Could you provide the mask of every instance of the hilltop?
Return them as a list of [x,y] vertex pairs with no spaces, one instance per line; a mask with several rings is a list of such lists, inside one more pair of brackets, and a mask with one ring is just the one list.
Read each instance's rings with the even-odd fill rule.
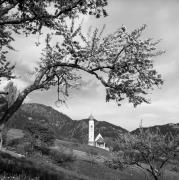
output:
[[[175,124],[171,123],[163,125],[157,125],[149,127],[144,127],[142,128],[144,132],[146,131],[150,131],[152,133],[160,133],[164,135],[171,135],[175,136],[179,134],[179,123]],[[139,134],[140,130],[140,128],[138,128],[132,131],[130,132],[133,134]]]
[[[89,119],[88,118],[80,120],[73,120],[68,116],[52,108],[52,107],[41,104],[33,103],[26,103],[28,104],[23,104],[21,107],[14,115],[9,121],[7,125],[10,128],[15,128],[24,130],[29,122],[31,123],[35,123],[42,124],[53,130],[56,136],[56,138],[64,140],[76,141],[82,143],[87,143],[88,135],[88,123]],[[117,126],[108,122],[103,121],[99,121],[95,119],[94,118],[95,128],[95,136],[99,133],[101,133],[104,138],[110,141],[113,141],[118,138],[121,134],[128,133],[129,131],[119,126]],[[169,134],[175,135],[179,134],[179,123],[175,124],[169,124],[161,125],[157,125],[149,127],[143,127],[143,131],[150,130],[150,132],[159,132],[164,135]],[[139,134],[139,128],[138,128],[134,130],[129,133],[135,134]]]

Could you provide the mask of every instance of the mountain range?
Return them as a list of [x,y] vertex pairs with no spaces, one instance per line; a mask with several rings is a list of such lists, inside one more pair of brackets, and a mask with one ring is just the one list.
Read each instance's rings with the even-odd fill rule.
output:
[[[14,114],[7,124],[8,128],[15,128],[24,130],[29,122],[31,123],[35,123],[42,124],[49,127],[51,129],[52,129],[58,139],[69,140],[76,141],[82,143],[87,143],[88,137],[88,123],[89,119],[88,118],[80,120],[72,120],[71,118],[64,114],[52,108],[52,107],[40,104],[33,103],[29,103],[27,104],[23,104],[19,110]],[[128,133],[130,132],[123,128],[104,121],[99,121],[95,119],[94,118],[95,128],[95,136],[99,133],[101,133],[104,138],[110,140],[114,141],[116,139],[122,134]],[[171,134],[175,135],[179,134],[179,123],[177,124],[172,124],[160,125],[144,128],[142,129],[145,131],[148,129],[152,132],[160,131],[163,134],[171,133]],[[137,128],[137,129],[129,133],[135,134],[139,134],[139,128]]]
[[[64,114],[52,108],[52,107],[40,104],[33,103],[29,103],[27,104],[23,104],[19,110],[15,113],[9,121],[7,125],[10,128],[25,129],[27,124],[30,122],[33,123],[37,123],[42,124],[47,126],[54,131],[57,138],[62,139],[77,141],[81,143],[87,143],[88,137],[88,123],[89,119],[88,118],[80,120],[72,120],[71,118]],[[101,133],[104,138],[114,139],[118,138],[120,134],[128,133],[128,131],[127,130],[123,128],[104,121],[98,121],[94,118],[95,128],[95,136],[99,133]]]
[[[153,133],[159,133],[165,135],[171,135],[175,136],[179,134],[179,123],[176,124],[170,123],[163,125],[157,125],[149,127],[142,127],[142,128],[144,132],[148,130]],[[138,128],[132,131],[131,130],[131,134],[139,134],[140,132],[140,128]]]

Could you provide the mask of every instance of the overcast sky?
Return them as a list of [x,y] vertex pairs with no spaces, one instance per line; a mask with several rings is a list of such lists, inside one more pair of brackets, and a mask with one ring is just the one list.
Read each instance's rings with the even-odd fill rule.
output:
[[[92,17],[85,18],[84,23],[85,30],[91,25],[94,27],[101,27],[106,23],[106,34],[114,31],[123,24],[126,26],[128,31],[130,31],[144,24],[149,25],[144,33],[144,37],[152,37],[155,39],[162,39],[160,46],[161,49],[166,50],[165,54],[155,59],[155,65],[158,71],[163,75],[164,83],[162,89],[152,91],[150,96],[152,104],[143,104],[135,108],[126,102],[124,102],[120,108],[114,102],[106,103],[105,100],[105,92],[100,83],[93,78],[85,75],[83,86],[80,90],[76,90],[72,93],[67,102],[68,107],[64,106],[57,108],[54,103],[57,97],[56,90],[54,88],[47,92],[33,92],[26,100],[26,102],[34,102],[49,105],[71,117],[71,118],[76,120],[86,118],[92,113],[96,120],[106,121],[130,130],[137,128],[141,119],[143,119],[143,126],[149,126],[158,124],[177,123],[179,115],[179,56],[179,23],[178,19],[179,15],[179,0],[109,0],[109,5],[107,8],[109,16],[105,18],[96,19]],[[14,44],[17,51],[9,56],[12,60],[16,62],[18,74],[21,78],[21,80],[16,80],[19,89],[22,89],[31,82],[29,74],[35,66],[40,56],[41,50],[40,52],[41,47],[36,47],[34,44],[38,37],[31,37],[27,38],[20,36]]]

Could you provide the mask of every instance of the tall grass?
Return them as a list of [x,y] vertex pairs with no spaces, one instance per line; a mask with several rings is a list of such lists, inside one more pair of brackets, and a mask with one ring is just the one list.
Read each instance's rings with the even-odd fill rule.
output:
[[77,175],[66,174],[66,172],[60,171],[58,171],[52,167],[47,165],[42,165],[33,161],[29,159],[12,157],[12,156],[6,153],[2,152],[0,154],[0,174],[8,174],[8,176],[3,177],[5,178],[10,177],[14,177],[14,176],[18,178],[18,176],[20,177],[23,175],[27,177],[28,178],[27,180],[31,179],[35,179],[46,180],[82,180],[83,178],[75,176]]

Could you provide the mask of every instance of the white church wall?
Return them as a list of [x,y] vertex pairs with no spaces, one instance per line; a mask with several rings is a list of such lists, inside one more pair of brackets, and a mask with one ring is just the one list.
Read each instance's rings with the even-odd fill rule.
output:
[[89,136],[88,145],[94,146],[94,121],[92,115],[90,116],[89,125]]
[[88,145],[93,146],[104,149],[109,151],[109,148],[107,147],[105,147],[105,142],[101,144],[99,144],[97,143],[98,139],[102,138],[104,140],[101,134],[99,133],[96,137],[95,139],[94,134],[94,127],[95,129],[94,124],[94,119],[92,115],[90,115],[89,120],[89,126],[88,141]]

